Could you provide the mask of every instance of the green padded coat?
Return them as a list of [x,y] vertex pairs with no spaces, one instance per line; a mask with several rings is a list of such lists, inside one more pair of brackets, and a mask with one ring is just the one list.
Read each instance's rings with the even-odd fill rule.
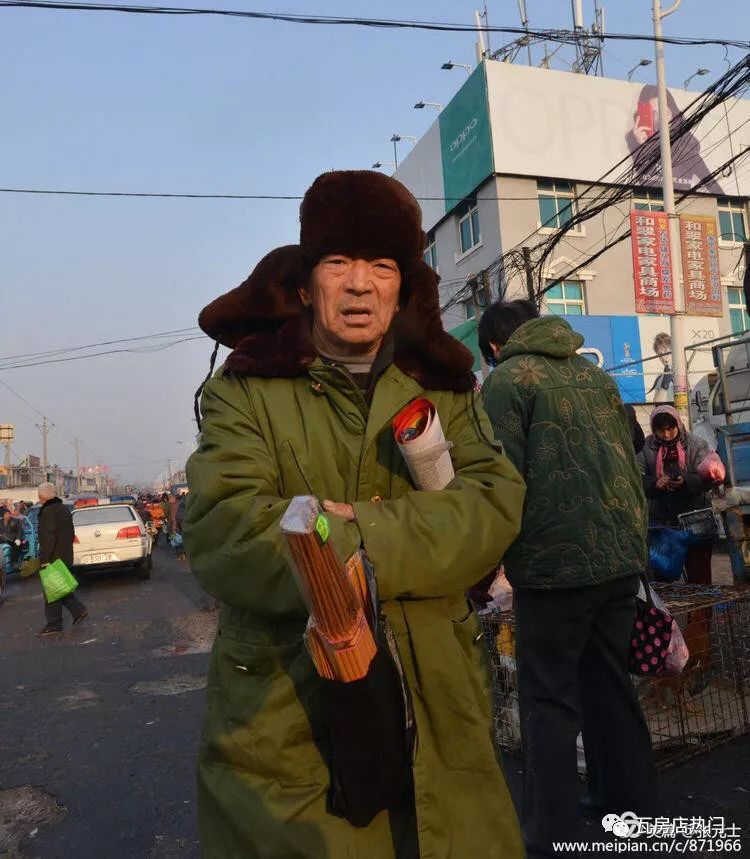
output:
[[[318,704],[319,680],[301,639],[307,614],[290,567],[278,524],[290,498],[301,493],[353,504],[358,518],[353,524],[332,516],[332,540],[343,558],[363,544],[374,566],[385,611],[393,627],[414,698],[419,744],[414,769],[414,802],[406,816],[416,820],[421,858],[520,857],[525,855],[515,811],[492,745],[489,691],[476,618],[468,611],[464,592],[492,569],[518,532],[525,485],[506,456],[488,444],[478,430],[474,395],[426,390],[391,363],[379,378],[369,407],[347,370],[315,360],[300,378],[247,378],[221,370],[208,382],[202,397],[203,424],[200,445],[187,464],[190,492],[183,534],[190,564],[202,587],[221,601],[219,631],[211,657],[206,715],[199,756],[199,811],[202,846],[207,859],[266,857],[277,859],[384,859],[417,855],[399,846],[407,823],[395,813],[383,812],[361,830],[325,811],[329,779],[325,760],[326,738]],[[392,435],[391,420],[404,405],[425,394],[435,404],[452,451],[456,477],[443,492],[415,491]],[[481,412],[484,433],[491,438],[489,425]]]

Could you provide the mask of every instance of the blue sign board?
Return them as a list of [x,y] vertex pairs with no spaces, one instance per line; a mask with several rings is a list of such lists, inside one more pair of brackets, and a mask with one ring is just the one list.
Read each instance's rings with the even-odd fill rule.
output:
[[620,365],[642,361],[641,341],[638,316],[582,316],[584,317],[565,317],[573,328],[584,337],[584,346],[578,351],[598,366],[611,371],[620,391],[623,401],[627,403],[642,403],[646,401],[646,391],[642,364],[610,370]]

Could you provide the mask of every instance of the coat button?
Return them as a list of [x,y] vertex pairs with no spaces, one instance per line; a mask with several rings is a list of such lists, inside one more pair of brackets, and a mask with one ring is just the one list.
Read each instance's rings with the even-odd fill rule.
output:
[[378,503],[382,501],[383,500],[381,495],[375,495],[372,496],[370,500],[372,504],[373,503]]
[[312,390],[318,395],[323,394],[323,388],[321,384],[317,382],[312,382],[311,385]]

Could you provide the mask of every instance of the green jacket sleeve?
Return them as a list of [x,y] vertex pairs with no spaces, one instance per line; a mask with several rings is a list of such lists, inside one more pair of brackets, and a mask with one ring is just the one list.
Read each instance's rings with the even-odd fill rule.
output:
[[[445,431],[447,440],[454,444],[451,452],[455,473],[455,479],[442,491],[413,491],[398,499],[379,502],[356,502],[354,506],[364,546],[375,568],[381,599],[420,599],[446,596],[467,590],[496,565],[519,531],[525,487],[519,475],[505,455],[491,446],[481,436],[474,417],[476,413],[469,396],[455,396],[455,405]],[[481,414],[482,429],[488,437],[490,431],[486,416]]]
[[492,426],[495,438],[502,443],[506,453],[521,475],[526,476],[526,445],[528,425],[528,406],[521,395],[519,389],[505,373],[494,371],[487,380],[483,388],[483,403]]
[[[222,376],[220,372],[206,384],[202,399],[202,429],[200,447],[188,460],[187,475],[190,488],[184,525],[184,540],[191,567],[201,585],[208,593],[233,606],[250,610],[263,618],[306,617],[307,613],[287,558],[285,542],[278,526],[290,500],[281,497],[278,463],[260,430],[245,381]],[[334,544],[352,552],[360,543],[357,525],[330,516]]]

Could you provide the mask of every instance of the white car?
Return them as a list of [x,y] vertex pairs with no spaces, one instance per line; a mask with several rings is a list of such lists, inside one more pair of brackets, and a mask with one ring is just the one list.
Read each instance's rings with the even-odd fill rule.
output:
[[74,543],[74,566],[80,570],[130,566],[135,567],[140,578],[149,578],[152,565],[152,542],[138,513],[129,504],[107,504],[109,505],[82,507],[72,511],[75,534]]

